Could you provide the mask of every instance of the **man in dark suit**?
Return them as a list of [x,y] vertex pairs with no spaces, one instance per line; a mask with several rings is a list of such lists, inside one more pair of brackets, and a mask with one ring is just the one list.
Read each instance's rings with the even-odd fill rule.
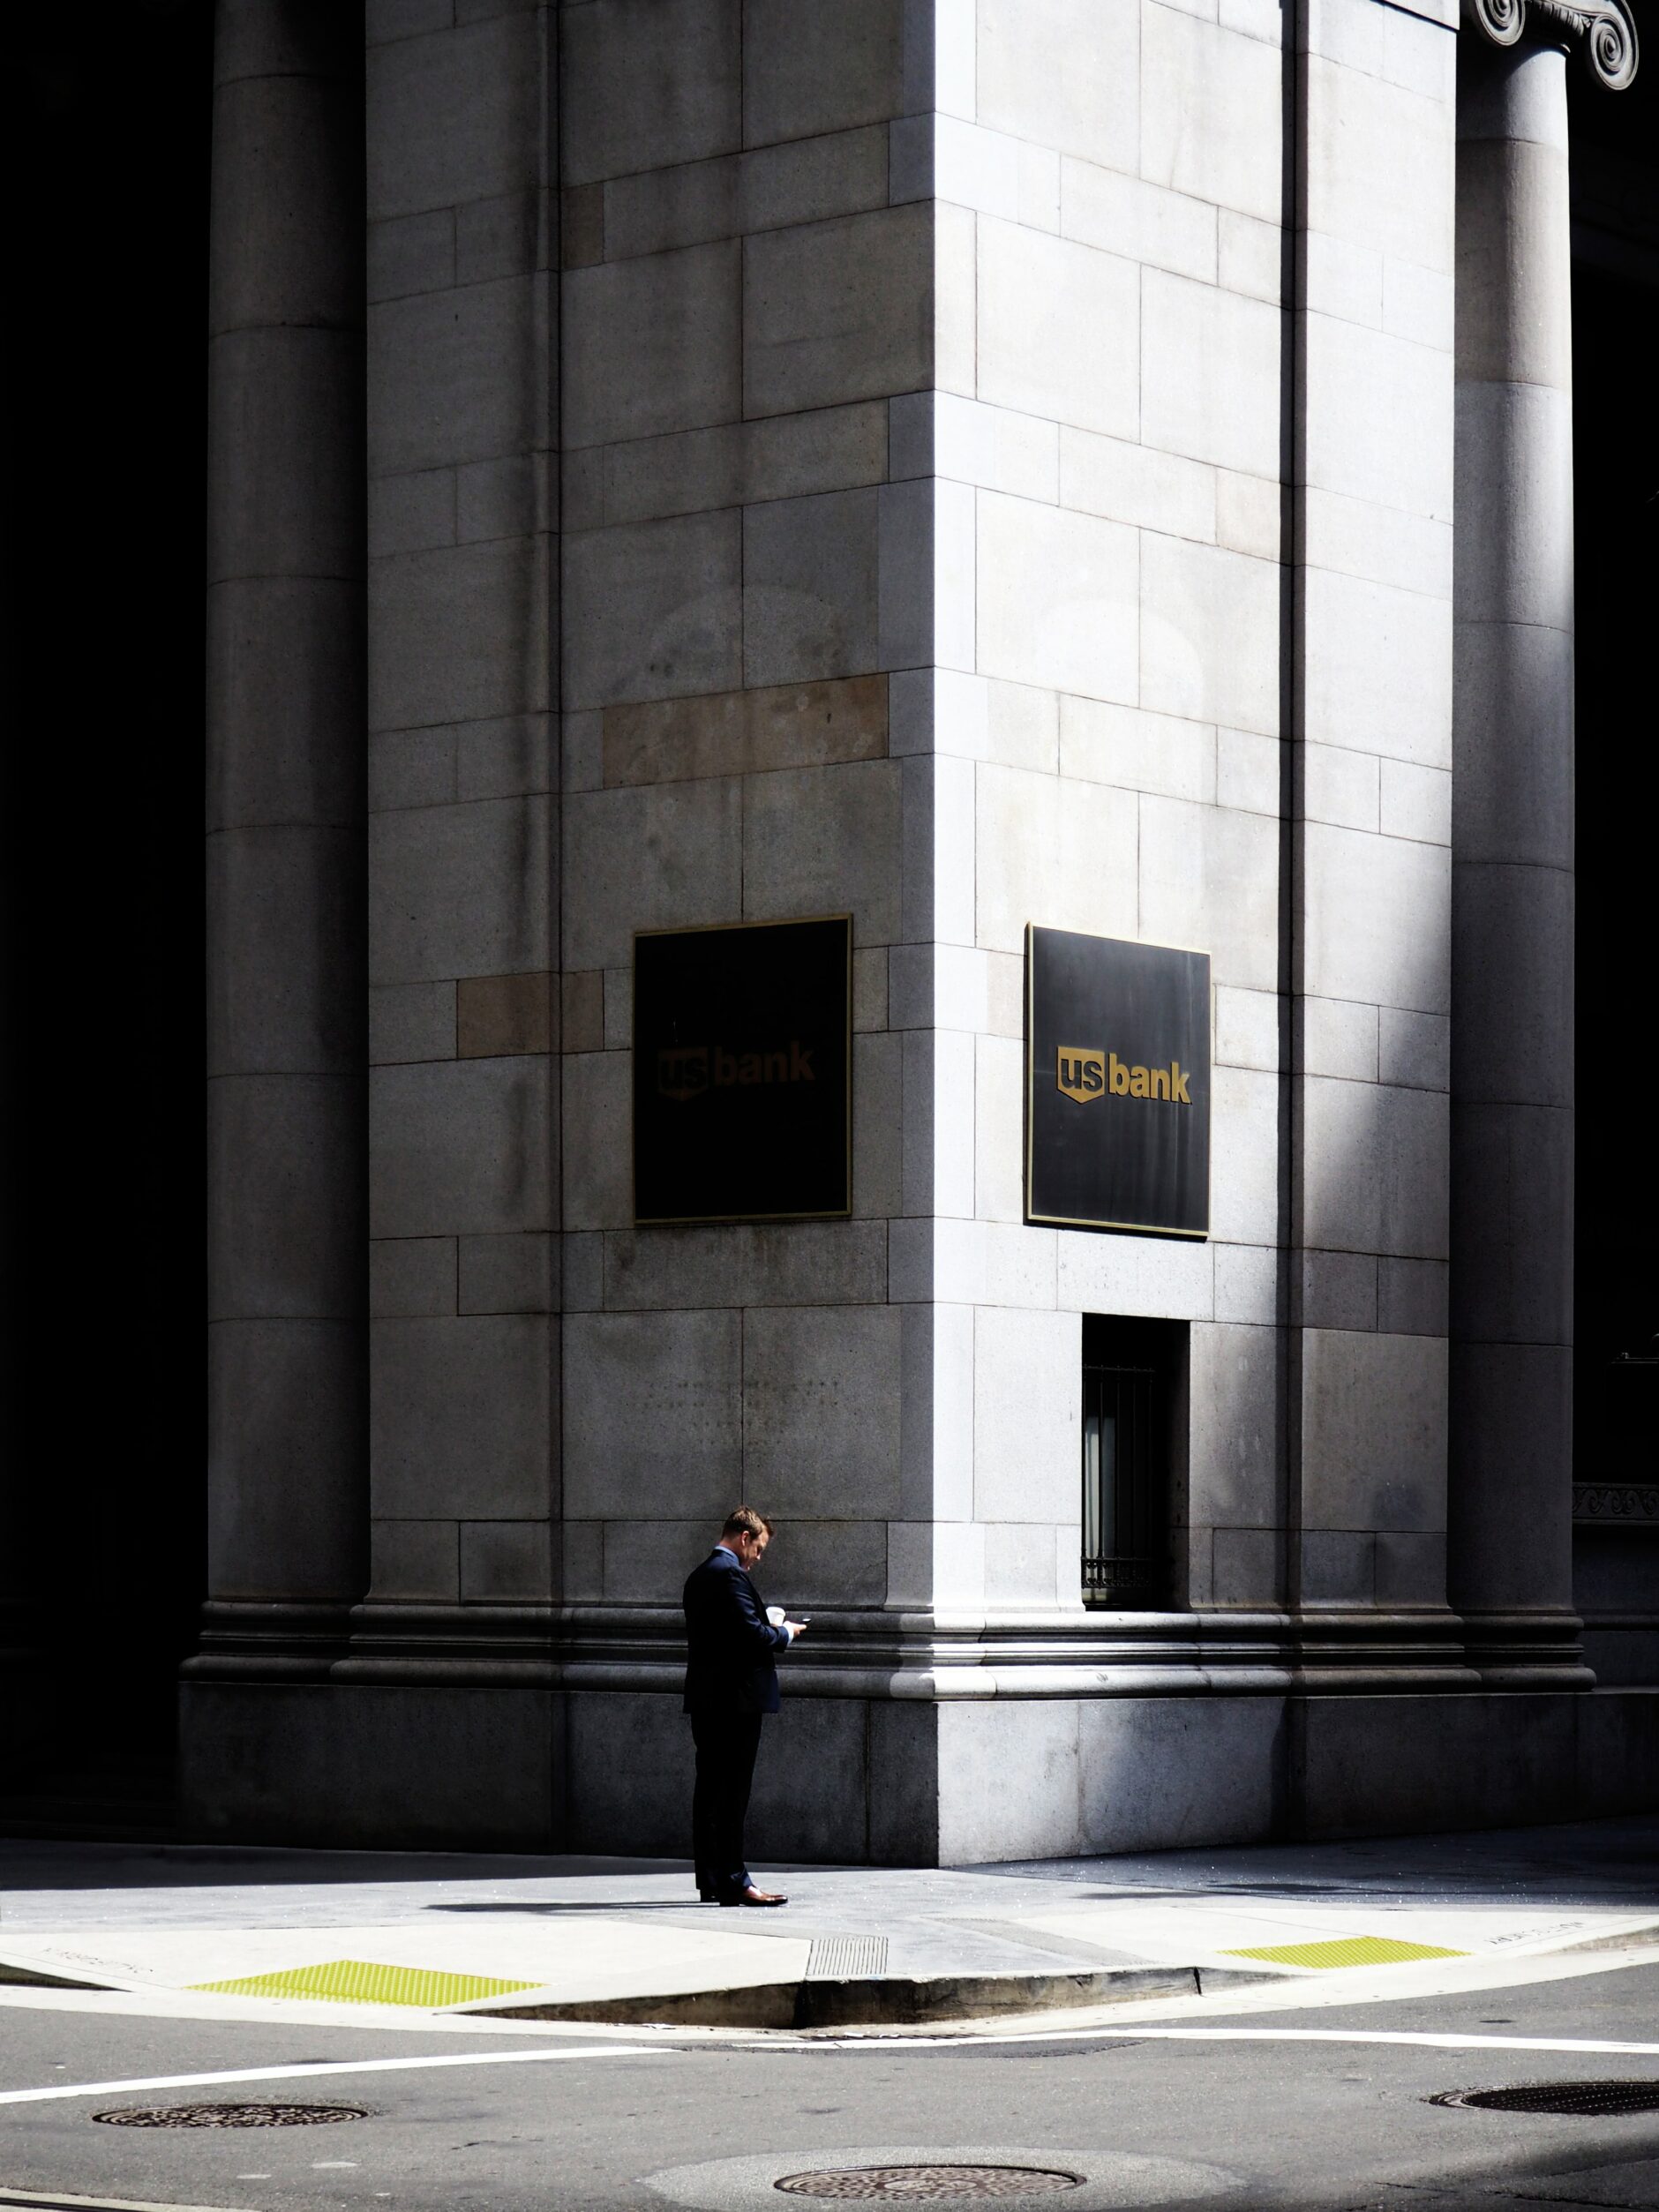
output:
[[727,1518],[717,1546],[687,1579],[683,1595],[688,1643],[684,1709],[690,1718],[697,1762],[693,1811],[694,1852],[699,1897],[724,1906],[773,1907],[787,1903],[787,1897],[757,1888],[746,1865],[743,1831],[763,1715],[780,1710],[775,1655],[803,1631],[804,1623],[769,1623],[749,1575],[770,1542],[771,1525],[754,1509],[739,1506]]

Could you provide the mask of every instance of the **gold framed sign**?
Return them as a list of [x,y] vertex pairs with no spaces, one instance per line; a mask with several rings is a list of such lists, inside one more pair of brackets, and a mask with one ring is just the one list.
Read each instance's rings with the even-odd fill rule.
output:
[[1211,979],[1208,953],[1110,939],[1029,925],[1026,947],[1026,1219],[1034,1223],[1205,1238],[1210,1231]]
[[852,919],[839,916],[636,934],[634,964],[634,1215],[637,1225],[847,1217],[852,1204]]

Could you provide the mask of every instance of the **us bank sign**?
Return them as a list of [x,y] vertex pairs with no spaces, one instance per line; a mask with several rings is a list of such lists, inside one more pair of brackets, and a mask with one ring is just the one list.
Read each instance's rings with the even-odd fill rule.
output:
[[1030,926],[1026,932],[1026,1218],[1030,1222],[1204,1238],[1209,1232],[1211,1046],[1211,967],[1208,954]]

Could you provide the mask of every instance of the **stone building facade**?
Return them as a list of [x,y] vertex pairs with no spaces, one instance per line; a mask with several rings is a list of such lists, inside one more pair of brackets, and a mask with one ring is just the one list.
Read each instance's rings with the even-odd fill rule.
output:
[[[1550,1817],[1652,1801],[1651,1554],[1615,1539],[1589,1658],[1573,1579],[1573,504],[1567,74],[1590,60],[1610,104],[1635,64],[1624,3],[1423,0],[371,0],[366,21],[297,0],[220,0],[214,100],[209,529],[210,1440],[207,1609],[181,1693],[184,1817],[199,1835],[682,1851],[688,1747],[677,1699],[679,1581],[739,1497],[778,1518],[766,1592],[813,1613],[762,1768],[761,1833],[777,1855],[931,1863]],[[841,913],[852,917],[852,1202],[847,1219],[636,1227],[629,1150],[634,934]],[[1023,1190],[1028,925],[1211,954],[1212,1206],[1199,1239],[1032,1225]],[[1095,1316],[1164,1324],[1169,1579],[1156,1605],[1086,1604],[1082,1580],[1082,1361]]]

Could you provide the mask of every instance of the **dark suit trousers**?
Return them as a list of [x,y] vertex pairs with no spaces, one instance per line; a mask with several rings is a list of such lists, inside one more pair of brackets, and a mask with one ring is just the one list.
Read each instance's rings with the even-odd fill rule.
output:
[[696,1757],[693,1811],[694,1856],[699,1888],[724,1897],[750,1885],[744,1848],[744,1827],[762,1727],[762,1714],[694,1711],[690,1716]]

